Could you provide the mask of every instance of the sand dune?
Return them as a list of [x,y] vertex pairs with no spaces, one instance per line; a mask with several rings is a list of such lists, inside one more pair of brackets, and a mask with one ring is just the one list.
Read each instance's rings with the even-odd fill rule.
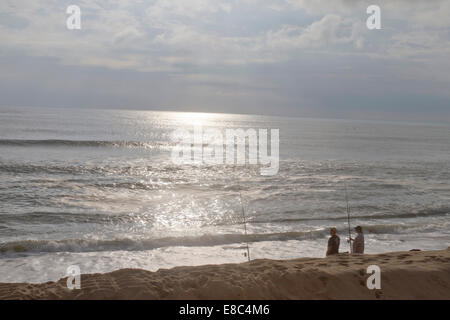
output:
[[[350,256],[346,254],[321,259],[313,258],[304,258],[292,260],[255,260],[248,263],[199,266],[195,267],[178,267],[168,270],[163,269],[153,272],[137,269],[124,269],[104,274],[87,274],[81,276],[81,290],[70,290],[66,286],[66,277],[58,281],[39,284],[0,284],[0,299],[450,299],[450,248],[440,251],[419,251],[399,252],[371,255],[358,255]],[[381,289],[370,290],[365,286],[368,275],[365,271],[369,265],[378,265],[381,269]]]

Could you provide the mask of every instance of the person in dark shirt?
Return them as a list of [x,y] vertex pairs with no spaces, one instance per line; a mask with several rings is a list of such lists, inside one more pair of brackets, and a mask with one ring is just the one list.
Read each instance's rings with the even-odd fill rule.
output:
[[339,253],[340,238],[337,235],[337,229],[334,227],[330,229],[330,237],[328,241],[328,245],[326,253],[326,256],[337,254]]

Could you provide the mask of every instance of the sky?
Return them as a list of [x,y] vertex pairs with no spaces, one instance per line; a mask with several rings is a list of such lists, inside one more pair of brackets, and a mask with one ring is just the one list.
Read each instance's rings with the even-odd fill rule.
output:
[[[95,1],[73,0],[0,0],[0,106],[12,107],[29,106],[135,109],[259,114],[335,118],[450,122],[450,0],[417,1],[413,0],[228,0],[162,0],[140,1],[110,0]],[[369,30],[366,25],[367,6],[377,4],[381,10],[381,30]],[[81,10],[81,30],[69,30],[66,26],[68,5],[78,5]]]

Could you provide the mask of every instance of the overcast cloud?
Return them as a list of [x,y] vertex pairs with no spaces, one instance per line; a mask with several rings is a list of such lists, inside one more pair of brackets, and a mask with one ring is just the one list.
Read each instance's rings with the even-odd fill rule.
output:
[[[350,118],[450,121],[450,0],[417,1],[397,0],[364,1],[360,0],[230,0],[82,1],[32,0],[0,1],[0,106],[104,107],[138,109],[207,111]],[[66,7],[72,4],[78,5],[82,11],[82,30],[66,30]],[[382,30],[366,29],[366,7],[371,4],[380,5],[382,15]]]

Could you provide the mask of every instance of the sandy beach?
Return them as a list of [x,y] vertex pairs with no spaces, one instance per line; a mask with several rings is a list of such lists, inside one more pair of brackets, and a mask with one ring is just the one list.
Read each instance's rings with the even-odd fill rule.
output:
[[[450,248],[439,251],[410,251],[368,255],[352,255],[342,254],[326,258],[303,258],[291,260],[270,260],[264,259],[238,264],[209,265],[190,267],[178,267],[171,269],[161,269],[156,272],[137,269],[123,269],[103,274],[82,274],[81,279],[81,290],[70,290],[66,286],[67,278],[41,284],[14,283],[0,284],[0,299],[450,299]],[[366,274],[368,265],[378,265],[381,270],[381,289],[369,290],[365,284],[370,274]]]

